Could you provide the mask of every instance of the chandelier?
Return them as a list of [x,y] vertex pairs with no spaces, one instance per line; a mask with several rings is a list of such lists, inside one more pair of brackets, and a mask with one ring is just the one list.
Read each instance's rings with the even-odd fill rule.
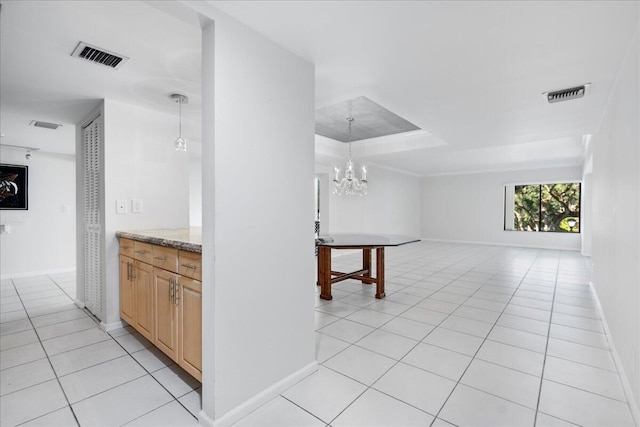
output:
[[340,169],[334,166],[334,185],[333,194],[342,195],[358,195],[362,196],[367,194],[367,173],[366,166],[363,165],[361,169],[361,179],[359,180],[355,177],[354,163],[352,159],[352,149],[351,142],[352,124],[355,119],[351,115],[347,118],[349,135],[348,144],[349,144],[348,159],[344,177],[340,178]]

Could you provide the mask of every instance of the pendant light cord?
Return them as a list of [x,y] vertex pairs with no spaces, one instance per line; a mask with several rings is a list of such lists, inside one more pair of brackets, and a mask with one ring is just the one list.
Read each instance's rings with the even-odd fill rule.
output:
[[181,139],[182,135],[182,115],[181,111],[182,107],[182,100],[180,100],[178,101],[179,105],[179,136]]

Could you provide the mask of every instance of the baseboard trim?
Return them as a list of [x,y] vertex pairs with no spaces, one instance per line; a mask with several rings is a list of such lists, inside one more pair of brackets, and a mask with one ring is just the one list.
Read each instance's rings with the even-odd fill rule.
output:
[[117,321],[117,322],[108,323],[100,322],[99,326],[101,330],[105,332],[109,332],[118,329],[122,328],[126,325],[121,321]]
[[211,427],[227,427],[232,425],[258,408],[279,395],[291,386],[317,371],[319,366],[316,360],[301,369],[288,376],[231,410],[222,415],[220,418],[213,419],[203,411],[198,414],[199,424]]
[[597,297],[597,291],[592,281],[588,282],[596,296],[596,304],[598,309],[602,315],[601,318],[606,337],[610,345],[611,351],[623,388],[628,403],[635,423],[635,425],[640,425],[640,411],[637,402],[634,397],[632,388],[627,376],[625,370],[614,342],[606,319],[600,303],[599,297]]
[[84,302],[81,301],[76,298],[74,301],[75,305],[84,310],[85,306]]
[[561,250],[565,251],[580,252],[580,248],[561,247],[549,246],[533,245],[529,245],[509,243],[486,242],[478,241],[467,241],[459,240],[441,239],[437,239],[421,237],[420,239],[426,241],[440,242],[447,243],[467,244],[482,245],[491,246],[512,247],[516,247],[538,249]]
[[0,279],[5,280],[5,279],[20,278],[36,276],[52,274],[64,273],[75,272],[77,268],[65,268],[61,269],[54,269],[35,271],[19,273],[12,273],[4,274],[0,275]]

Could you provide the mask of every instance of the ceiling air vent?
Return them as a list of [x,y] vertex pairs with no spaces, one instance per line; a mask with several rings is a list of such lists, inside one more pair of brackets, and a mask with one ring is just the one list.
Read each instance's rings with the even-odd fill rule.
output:
[[62,126],[63,125],[59,124],[47,122],[32,120],[29,125],[36,127],[49,129],[56,130],[57,128]]
[[95,46],[90,45],[84,42],[80,42],[70,56],[82,59],[116,69],[119,69],[121,65],[125,63],[130,58],[106,50]]
[[543,98],[550,103],[554,103],[576,99],[581,98],[589,94],[590,88],[590,83],[581,86],[549,92],[543,93]]

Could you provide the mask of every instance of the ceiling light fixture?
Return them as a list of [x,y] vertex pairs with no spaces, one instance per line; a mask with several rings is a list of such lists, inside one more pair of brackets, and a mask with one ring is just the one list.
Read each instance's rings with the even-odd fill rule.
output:
[[172,94],[170,97],[179,104],[179,115],[180,119],[179,124],[179,136],[175,139],[174,144],[175,150],[185,152],[187,151],[187,143],[186,139],[182,137],[182,104],[188,104],[188,97],[184,95],[178,94]]
[[8,144],[0,144],[0,146],[11,149],[13,149],[24,150],[28,152],[25,155],[26,160],[30,160],[32,157],[32,151],[39,151],[40,149],[41,148],[33,147],[20,146]]
[[362,196],[367,194],[367,170],[365,165],[362,166],[361,171],[361,177],[360,181],[355,177],[354,163],[352,157],[352,125],[355,120],[351,114],[351,102],[349,102],[349,115],[346,119],[348,123],[348,142],[349,146],[347,166],[343,177],[340,180],[340,172],[339,168],[334,166],[334,186],[333,193],[339,195],[358,195]]

